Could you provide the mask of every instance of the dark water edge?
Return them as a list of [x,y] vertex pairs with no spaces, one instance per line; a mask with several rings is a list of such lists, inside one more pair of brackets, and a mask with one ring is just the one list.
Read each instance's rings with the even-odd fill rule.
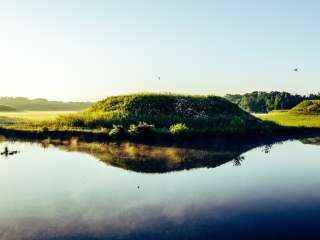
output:
[[258,128],[243,131],[239,129],[236,131],[223,131],[225,130],[210,132],[193,132],[181,135],[175,135],[165,132],[155,132],[147,136],[140,135],[136,136],[130,136],[128,135],[115,137],[113,138],[104,133],[91,131],[58,130],[20,130],[16,129],[0,128],[0,135],[14,139],[22,139],[31,141],[48,139],[65,140],[76,138],[84,142],[124,142],[129,141],[135,143],[149,144],[156,146],[169,146],[174,145],[195,147],[197,144],[199,147],[206,146],[219,145],[241,142],[266,144],[278,141],[283,141],[291,139],[297,139],[320,136],[320,128],[306,127],[286,127],[275,125],[266,127]]

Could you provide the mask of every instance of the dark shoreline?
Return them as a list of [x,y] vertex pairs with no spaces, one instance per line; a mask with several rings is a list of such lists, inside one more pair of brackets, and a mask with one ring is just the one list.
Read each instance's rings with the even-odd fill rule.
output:
[[172,145],[185,147],[190,146],[194,147],[198,145],[201,146],[207,146],[209,147],[213,145],[235,144],[244,143],[258,145],[270,144],[281,141],[315,137],[320,136],[320,128],[294,127],[279,127],[256,129],[245,132],[202,132],[179,135],[173,135],[169,133],[161,133],[155,132],[154,134],[134,136],[125,135],[115,138],[110,137],[109,135],[101,132],[85,131],[58,130],[50,131],[23,130],[0,128],[0,135],[12,139],[17,139],[35,141],[41,141],[47,139],[64,141],[68,141],[75,138],[84,142],[115,143],[130,142],[140,144],[163,146],[172,146]]

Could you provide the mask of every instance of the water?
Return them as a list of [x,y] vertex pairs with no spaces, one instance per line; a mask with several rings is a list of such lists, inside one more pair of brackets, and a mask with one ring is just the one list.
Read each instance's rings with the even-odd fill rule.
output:
[[[49,144],[12,143],[3,141],[0,145],[0,151],[6,146],[13,150],[20,150],[18,154],[0,157],[0,239],[121,239],[269,239],[320,239],[320,234],[318,230],[320,213],[320,146],[316,146],[317,141],[290,141],[272,146],[255,148],[246,152],[247,149],[216,152],[196,149],[190,150],[175,148],[150,148],[142,146],[98,146],[73,144],[69,145]],[[150,159],[154,161],[165,162],[165,164],[155,164],[152,169],[144,167]],[[199,161],[198,157],[207,159],[200,164],[193,164],[192,161]],[[127,164],[137,157],[137,164]],[[161,166],[157,172],[156,166]]]

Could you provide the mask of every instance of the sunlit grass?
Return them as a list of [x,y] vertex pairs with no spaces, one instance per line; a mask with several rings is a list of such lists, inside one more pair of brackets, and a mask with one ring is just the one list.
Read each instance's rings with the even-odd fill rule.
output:
[[[176,138],[180,138],[197,134],[226,134],[242,135],[250,132],[262,134],[262,132],[266,132],[270,135],[273,130],[279,128],[279,126],[268,122],[263,122],[257,119],[250,114],[242,110],[237,106],[222,98],[213,96],[165,95],[167,94],[136,94],[130,95],[110,97],[97,103],[85,111],[72,113],[68,112],[24,112],[0,113],[0,127],[4,130],[27,132],[46,135],[68,132],[72,134],[78,134],[78,132],[84,132],[97,133],[103,137],[107,136],[111,139],[128,138],[132,139],[146,137],[177,135]],[[180,128],[176,131],[177,126]]]
[[25,111],[21,112],[0,112],[0,124],[19,123],[34,121],[38,121],[53,120],[57,118],[59,116],[68,114],[73,112],[67,111]]
[[307,127],[320,127],[320,114],[303,114],[295,113],[287,111],[272,111],[272,112],[265,114],[253,114],[257,117],[263,120],[273,121],[274,122],[283,126]]

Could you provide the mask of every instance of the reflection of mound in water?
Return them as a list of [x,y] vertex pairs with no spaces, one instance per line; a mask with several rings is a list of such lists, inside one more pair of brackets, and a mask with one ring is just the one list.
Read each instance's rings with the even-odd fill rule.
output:
[[[272,139],[263,142],[255,141],[256,142],[224,140],[200,142],[195,141],[192,145],[190,144],[178,143],[174,146],[165,144],[157,145],[153,145],[139,144],[130,142],[116,143],[84,142],[74,138],[68,140],[50,139],[51,138],[41,141],[28,140],[27,142],[35,142],[40,143],[43,148],[47,148],[51,146],[58,148],[64,151],[73,152],[79,152],[89,154],[110,165],[132,171],[148,173],[163,173],[173,171],[189,170],[195,168],[214,168],[228,162],[233,161],[233,166],[240,166],[244,160],[242,154],[252,149],[260,146],[264,147],[263,152],[269,153],[273,145],[281,143],[283,139]],[[7,147],[0,155],[12,155],[20,152],[18,151],[10,151]],[[14,138],[4,138],[3,141],[18,141],[26,142],[25,140]]]
[[7,146],[5,147],[3,152],[1,152],[1,155],[7,156],[12,155],[18,154],[20,152],[16,150],[12,151],[10,151],[8,147]]
[[[68,141],[63,143],[59,142],[52,142],[48,143],[66,151],[73,151],[87,153],[110,165],[133,171],[149,173],[160,173],[206,167],[209,168],[213,168],[230,161],[237,161],[236,166],[240,165],[244,158],[240,155],[253,147],[251,146],[241,146],[241,144],[213,148],[185,147],[181,147],[153,146],[141,144],[128,143],[116,144],[89,143],[74,141]],[[48,142],[43,144],[47,146]]]

